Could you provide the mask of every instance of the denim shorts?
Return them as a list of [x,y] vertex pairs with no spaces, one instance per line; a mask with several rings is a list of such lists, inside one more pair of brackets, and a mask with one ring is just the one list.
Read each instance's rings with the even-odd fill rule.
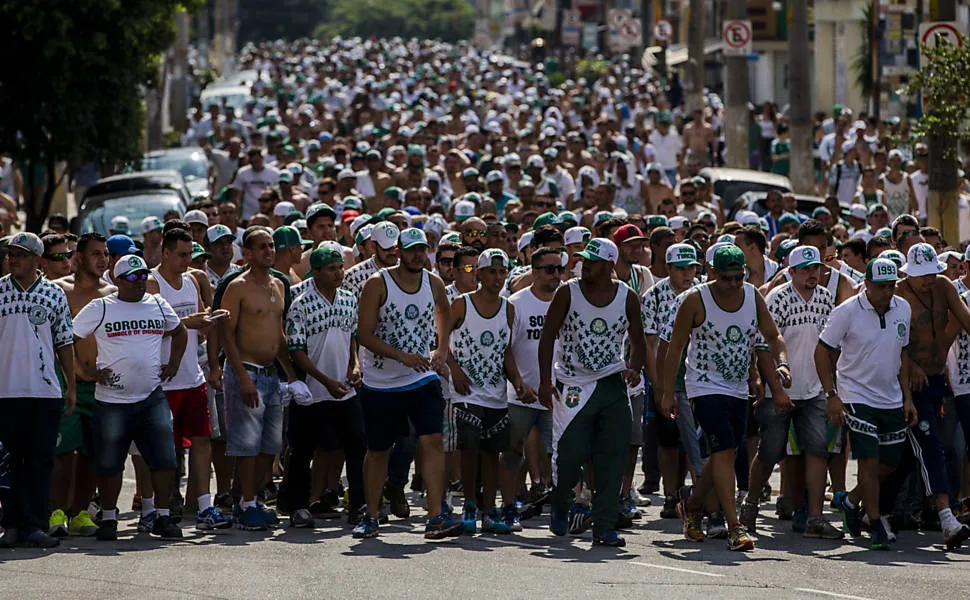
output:
[[144,400],[133,403],[111,403],[96,401],[94,411],[93,451],[92,460],[95,471],[101,475],[115,475],[123,472],[129,449],[133,441],[150,470],[175,469],[177,465],[174,445],[172,415],[164,392],[159,386]]
[[543,447],[547,454],[552,454],[552,411],[533,407],[509,404],[508,411],[510,425],[509,429],[510,439],[507,451],[502,452],[502,462],[512,468],[519,468],[525,462],[525,442],[534,426],[538,430]]
[[246,372],[255,385],[259,398],[258,406],[254,408],[247,407],[243,401],[238,378],[227,360],[224,370],[223,382],[224,386],[225,432],[228,456],[250,457],[262,454],[274,455],[282,453],[283,437],[283,409],[279,390],[280,382],[274,366],[262,367],[246,364]]
[[775,464],[785,457],[787,443],[789,439],[789,427],[793,425],[800,453],[817,456],[828,456],[827,429],[828,419],[825,396],[820,394],[814,398],[794,401],[794,407],[784,412],[778,412],[770,398],[765,398],[755,410],[760,428],[760,440],[758,448],[758,458],[766,463]]

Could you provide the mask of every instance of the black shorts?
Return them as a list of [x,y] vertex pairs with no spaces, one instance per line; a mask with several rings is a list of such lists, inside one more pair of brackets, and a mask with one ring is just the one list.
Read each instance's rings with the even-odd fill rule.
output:
[[387,391],[363,387],[359,394],[364,420],[364,426],[368,451],[381,452],[389,450],[398,439],[409,434],[409,421],[414,426],[417,436],[441,434],[443,429],[443,417],[445,404],[439,379],[435,378],[419,387],[403,391]]
[[509,412],[507,408],[501,409],[489,408],[467,403],[454,403],[455,420],[458,432],[458,446],[459,450],[481,451],[495,454],[507,451],[510,443],[510,427]]
[[735,450],[744,441],[746,430],[746,418],[750,403],[747,398],[740,398],[719,394],[714,394],[695,397],[691,399],[695,419],[702,430],[708,456],[724,450]]
[[659,447],[667,449],[672,448],[680,448],[680,435],[679,428],[676,421],[656,413],[657,433],[657,442]]
[[322,401],[307,405],[291,403],[288,409],[288,420],[287,439],[291,447],[296,447],[329,452],[335,452],[343,449],[341,442],[342,436],[349,435],[363,439],[364,434],[359,400],[356,396],[342,401]]

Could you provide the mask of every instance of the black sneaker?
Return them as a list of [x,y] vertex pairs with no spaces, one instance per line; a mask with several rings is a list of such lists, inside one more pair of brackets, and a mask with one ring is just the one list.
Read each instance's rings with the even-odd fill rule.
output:
[[637,488],[639,493],[643,495],[648,495],[656,493],[659,491],[659,482],[651,482],[645,481],[641,486]]
[[185,504],[184,499],[179,491],[175,491],[170,497],[170,506],[169,504],[170,515],[174,523],[178,523],[182,520]]
[[347,517],[347,523],[352,526],[358,525],[365,514],[366,514],[363,507],[356,508],[350,508],[346,511]]
[[36,530],[23,539],[20,545],[29,548],[52,548],[56,547],[60,544],[60,540],[47,534],[47,533],[40,530]]
[[118,524],[117,520],[103,520],[95,535],[96,539],[100,541],[117,541],[117,532]]
[[339,509],[341,501],[341,496],[334,490],[326,489],[323,495],[322,500],[332,511],[336,511]]
[[619,530],[632,528],[634,522],[632,518],[620,511],[617,515],[615,527]]
[[182,531],[174,521],[170,515],[164,515],[157,518],[151,533],[165,539],[178,539],[182,538]]
[[419,473],[415,473],[411,481],[410,486],[410,491],[420,493],[424,491],[425,487],[424,485],[423,478]]
[[678,510],[678,501],[676,497],[672,496],[667,496],[665,499],[660,515],[662,519],[679,519],[680,517]]
[[225,492],[223,492],[216,495],[213,501],[213,505],[224,512],[231,512],[234,504],[232,494]]
[[388,501],[390,508],[390,512],[395,516],[401,519],[407,519],[410,515],[410,508],[403,488],[388,482],[384,484],[383,495]]

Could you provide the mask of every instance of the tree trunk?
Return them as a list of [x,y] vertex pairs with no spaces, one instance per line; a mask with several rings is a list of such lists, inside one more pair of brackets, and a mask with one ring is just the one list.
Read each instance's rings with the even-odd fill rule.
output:
[[[749,168],[750,149],[748,144],[749,116],[748,104],[750,97],[747,56],[729,56],[725,58],[726,68],[725,95],[726,112],[724,121],[726,141],[726,163],[728,167],[745,169]],[[727,0],[726,18],[730,20],[747,18],[747,0]]]
[[792,25],[788,35],[790,107],[790,129],[791,137],[790,164],[790,177],[795,193],[810,194],[814,191],[814,176],[812,147],[811,94],[809,79],[809,62],[807,8],[805,2],[794,2],[790,4],[792,12]]
[[[959,227],[959,186],[957,161],[946,156],[956,156],[956,138],[952,135],[936,135],[928,137],[929,157],[929,171],[927,207],[927,215],[920,215],[926,218],[926,224],[940,230],[943,238],[949,245],[960,246]],[[931,4],[931,21],[956,21],[956,0],[937,0]]]

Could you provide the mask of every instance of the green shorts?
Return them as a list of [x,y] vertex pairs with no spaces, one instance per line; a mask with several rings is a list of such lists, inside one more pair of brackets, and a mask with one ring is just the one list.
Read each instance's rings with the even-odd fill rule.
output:
[[899,463],[906,440],[907,430],[903,408],[881,409],[858,403],[846,403],[845,407],[848,413],[846,418],[852,456],[857,459],[878,457],[880,464],[895,468]]
[[76,384],[77,403],[74,411],[69,415],[62,415],[60,421],[55,454],[59,455],[77,450],[84,456],[90,456],[92,440],[92,422],[95,403],[94,393],[96,384],[92,382],[80,382]]

